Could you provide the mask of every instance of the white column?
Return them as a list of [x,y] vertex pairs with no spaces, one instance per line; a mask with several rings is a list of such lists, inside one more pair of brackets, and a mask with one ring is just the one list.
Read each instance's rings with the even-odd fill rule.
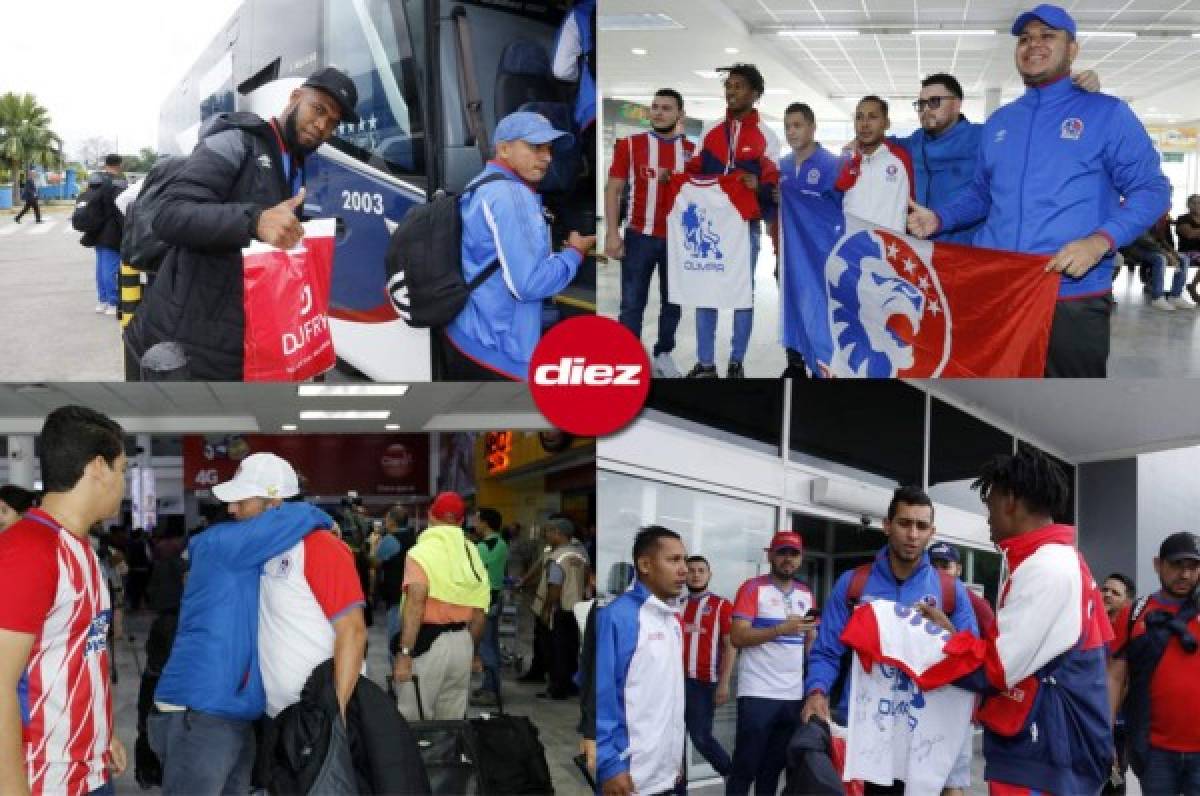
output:
[[10,435],[7,439],[8,461],[8,482],[25,488],[32,489],[35,483],[35,439],[33,435]]

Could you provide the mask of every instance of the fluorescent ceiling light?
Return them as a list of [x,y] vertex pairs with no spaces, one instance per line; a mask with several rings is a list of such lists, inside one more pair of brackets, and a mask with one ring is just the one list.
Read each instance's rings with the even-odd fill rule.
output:
[[297,392],[299,397],[393,397],[405,395],[409,389],[408,385],[393,384],[389,385],[331,385],[305,384],[298,387]]
[[720,79],[723,75],[716,70],[693,70],[693,73],[704,79]]
[[638,56],[644,56],[648,54],[647,50],[643,48],[635,48],[630,49],[632,54]]
[[1192,38],[1200,38],[1200,33],[1193,33],[1191,34]]
[[739,54],[739,49],[735,47],[726,47],[723,51],[727,54]]
[[598,21],[598,30],[603,31],[638,31],[681,29],[685,27],[667,14],[656,12],[640,13],[600,15]]
[[385,430],[392,431],[397,431],[401,430],[401,425],[392,423],[385,425]]
[[961,30],[951,29],[912,29],[911,34],[917,36],[991,36],[996,34],[995,29],[965,29]]
[[390,418],[391,410],[337,410],[333,411],[317,410],[306,410],[300,412],[300,420],[384,420]]
[[297,431],[299,427],[295,424],[284,424],[280,427],[284,431]]
[[1138,34],[1136,32],[1124,31],[1078,31],[1078,36],[1084,36],[1110,38],[1136,38]]
[[821,37],[825,38],[846,37],[854,37],[860,35],[860,31],[847,29],[792,29],[778,31],[777,35],[781,36],[800,37]]

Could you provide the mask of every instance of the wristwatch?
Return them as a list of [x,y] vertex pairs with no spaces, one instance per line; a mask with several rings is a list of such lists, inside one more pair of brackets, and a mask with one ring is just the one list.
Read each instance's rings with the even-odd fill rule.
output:
[[405,646],[401,646],[397,652],[398,655],[412,658],[411,648]]

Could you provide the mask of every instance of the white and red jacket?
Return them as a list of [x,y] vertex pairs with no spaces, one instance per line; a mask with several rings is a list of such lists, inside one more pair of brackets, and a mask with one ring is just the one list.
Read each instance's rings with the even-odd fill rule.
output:
[[752,110],[737,120],[727,114],[725,119],[710,126],[703,132],[700,148],[687,165],[687,171],[692,174],[708,176],[750,174],[757,178],[757,211],[752,218],[774,220],[776,209],[772,188],[779,183],[778,161],[781,149],[779,141],[774,133],[761,119],[756,110]]
[[985,675],[988,695],[976,716],[985,728],[985,779],[1055,794],[1097,793],[1109,774],[1113,744],[1106,684],[1107,645],[1113,636],[1099,590],[1085,561],[1075,546],[1075,528],[1064,525],[1051,525],[999,542],[1009,574],[1001,587],[997,608],[995,634],[984,640],[985,667],[972,678]]
[[911,158],[906,148],[886,139],[872,154],[856,152],[844,162],[834,187],[844,193],[843,209],[846,214],[855,216],[865,221],[902,233],[906,231],[907,201],[914,197],[915,181]]
[[666,172],[676,174],[682,172],[696,146],[684,136],[665,137],[648,130],[619,140],[614,147],[613,158],[609,173],[610,178],[625,180],[630,187],[630,205],[626,229],[640,234],[661,238],[666,237],[666,217],[670,206],[666,196],[667,184],[659,181],[659,174]]

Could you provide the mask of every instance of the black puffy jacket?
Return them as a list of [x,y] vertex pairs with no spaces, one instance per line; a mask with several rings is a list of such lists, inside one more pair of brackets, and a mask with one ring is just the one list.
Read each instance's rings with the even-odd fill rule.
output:
[[261,212],[291,197],[285,177],[278,140],[269,123],[249,112],[219,114],[201,134],[199,143],[165,193],[153,227],[156,235],[174,248],[168,252],[158,274],[124,334],[127,343],[138,358],[157,343],[172,342],[181,344],[188,358],[188,379],[240,381],[243,376],[243,346],[244,332],[242,248],[250,244]]
[[96,235],[92,245],[119,251],[123,230],[124,217],[115,205],[115,199],[129,186],[124,177],[101,171],[93,174],[89,180],[88,189],[99,188],[105,217],[104,225]]

